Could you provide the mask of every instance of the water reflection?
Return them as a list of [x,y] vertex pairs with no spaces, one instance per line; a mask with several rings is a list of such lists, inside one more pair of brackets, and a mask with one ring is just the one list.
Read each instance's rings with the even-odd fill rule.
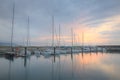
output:
[[54,55],[48,56],[44,56],[40,55],[39,57],[35,55],[33,55],[29,57],[19,57],[1,56],[0,59],[0,80],[81,80],[79,79],[84,80],[120,80],[119,72],[120,70],[120,54],[118,53],[101,53],[97,52],[95,53],[88,53],[70,54],[64,54],[58,55],[52,56]]

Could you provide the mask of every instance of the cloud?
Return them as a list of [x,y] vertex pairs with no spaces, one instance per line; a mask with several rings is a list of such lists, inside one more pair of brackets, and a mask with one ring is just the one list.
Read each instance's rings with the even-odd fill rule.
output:
[[[120,22],[119,24],[120,19],[119,17],[120,9],[119,11],[120,5],[119,6],[120,2],[119,0],[51,0],[14,0],[15,2],[16,7],[15,8],[15,18],[14,40],[19,42],[22,41],[21,39],[26,37],[27,21],[27,17],[30,16],[30,35],[32,40],[39,38],[41,40],[37,41],[35,41],[33,42],[38,42],[44,39],[47,37],[51,36],[51,25],[52,21],[51,16],[54,15],[55,17],[55,24],[57,35],[58,33],[58,25],[61,24],[62,26],[62,34],[64,34],[64,36],[69,37],[71,36],[71,27],[75,29],[73,30],[80,36],[81,36],[81,32],[84,31],[86,39],[85,40],[86,44],[93,44],[95,40],[96,41],[95,44],[106,43],[108,42],[114,44],[114,42],[111,42],[115,39],[114,38],[120,39],[118,37],[114,37],[114,35],[116,35],[115,31],[118,30],[117,32],[119,33],[119,28]],[[0,18],[0,41],[8,41],[9,43],[11,30],[12,11],[13,1],[7,0],[1,0],[0,3],[0,13],[1,11]],[[64,40],[70,42],[69,38],[67,39]],[[45,43],[48,41],[44,40],[43,43]],[[109,33],[109,37],[104,35],[108,35]],[[110,32],[113,32],[111,35]]]
[[88,45],[88,44],[92,45],[92,44],[96,45],[94,44],[118,44],[120,43],[119,39],[120,41],[120,36],[117,34],[120,34],[120,27],[119,29],[120,22],[119,24],[120,19],[120,15],[116,15],[106,18],[104,18],[102,23],[99,23],[93,27],[90,26],[83,23],[80,23],[78,22],[82,20],[80,19],[79,19],[75,21],[72,23],[67,23],[69,24],[65,26],[67,27],[71,27],[74,28],[74,32],[79,36],[80,36],[80,40],[82,40],[82,34],[84,31],[84,43]]

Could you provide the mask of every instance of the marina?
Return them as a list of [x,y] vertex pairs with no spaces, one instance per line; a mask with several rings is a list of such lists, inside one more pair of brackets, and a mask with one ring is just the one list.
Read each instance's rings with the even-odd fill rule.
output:
[[11,53],[11,48],[8,46],[0,47],[0,51],[1,55],[5,55],[16,56],[22,57],[27,56],[29,56],[33,54],[46,55],[54,55],[67,54],[82,53],[88,53],[97,52],[95,53],[100,52],[104,52],[102,53],[107,52],[119,52],[120,50],[120,46],[116,45],[108,45],[110,46],[106,45],[106,46],[104,45],[102,46],[83,46],[85,47],[81,46],[73,46],[75,47],[68,46],[54,47],[54,48],[50,46],[38,47],[33,46],[27,47],[18,47],[20,46],[13,47],[13,51]]
[[23,56],[21,57],[25,56],[38,53],[38,54],[47,55],[54,55],[67,54],[80,53],[84,53],[84,52],[88,53],[95,52],[105,52],[108,50],[106,48],[98,47],[91,47],[87,46],[83,48],[82,46],[71,47],[69,46],[65,47],[67,46],[63,46],[61,47],[53,47],[55,48],[51,47],[13,47],[13,51],[11,53],[11,49],[8,47],[9,48],[1,47],[0,50],[1,54],[17,56]]
[[0,3],[0,80],[120,80],[120,35],[120,0],[63,0],[1,0]]

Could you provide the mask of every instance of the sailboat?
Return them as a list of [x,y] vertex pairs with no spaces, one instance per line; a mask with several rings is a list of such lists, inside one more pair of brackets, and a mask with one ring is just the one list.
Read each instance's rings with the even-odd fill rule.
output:
[[14,24],[14,19],[15,7],[15,3],[13,1],[13,7],[12,14],[12,18],[11,27],[12,25],[11,30],[11,42],[10,47],[10,51],[5,52],[6,54],[11,56],[15,55],[13,44],[13,36]]
[[41,54],[46,55],[55,55],[56,52],[55,47],[54,40],[55,42],[54,33],[54,16],[52,16],[52,44],[51,48],[53,49],[50,49],[48,48],[41,52]]
[[57,51],[56,49],[56,53],[59,54],[66,54],[68,52],[63,48],[61,48],[61,27],[60,29],[61,25],[59,23],[59,39],[58,43],[59,41],[58,46],[59,47]]
[[28,50],[29,42],[30,44],[29,37],[29,33],[30,35],[29,31],[30,27],[29,29],[29,17],[28,15],[28,19],[27,30],[27,45],[25,46],[25,50],[21,50],[19,54],[19,56],[30,56],[31,55],[31,51]]
[[74,47],[75,40],[76,38],[75,37],[76,35],[74,33],[72,27],[71,30],[71,34],[72,38],[71,36],[72,41],[71,52],[73,53],[77,53],[81,52],[81,49],[79,49],[79,50]]
[[35,51],[34,49],[34,53],[36,57],[40,57],[41,53],[37,48]]
[[82,32],[82,52],[90,52],[90,48],[86,46],[84,46],[84,35],[85,37],[84,32]]

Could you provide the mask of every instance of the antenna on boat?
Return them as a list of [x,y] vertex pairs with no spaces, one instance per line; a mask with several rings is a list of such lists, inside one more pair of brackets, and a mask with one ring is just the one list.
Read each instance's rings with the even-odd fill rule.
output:
[[11,51],[14,51],[13,46],[13,36],[14,24],[14,19],[15,7],[15,2],[13,2],[13,6],[12,13],[12,23],[11,36]]

